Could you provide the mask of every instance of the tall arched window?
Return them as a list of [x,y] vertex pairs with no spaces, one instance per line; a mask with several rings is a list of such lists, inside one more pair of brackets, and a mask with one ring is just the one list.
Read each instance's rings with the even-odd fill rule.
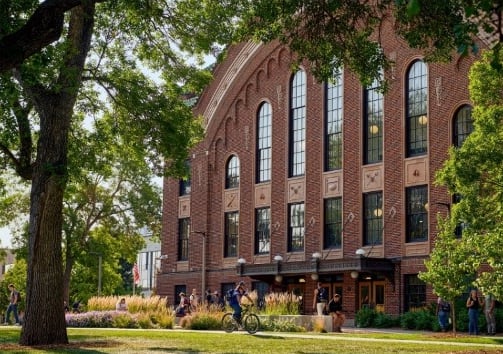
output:
[[364,96],[364,107],[365,111],[364,124],[364,134],[365,148],[364,163],[366,164],[382,162],[383,146],[383,95],[380,91],[380,84],[378,80],[374,80],[373,84],[365,89]]
[[239,187],[240,168],[239,164],[239,160],[237,156],[233,155],[229,158],[229,159],[227,163],[226,172],[226,176],[225,187],[228,188],[235,188]]
[[428,92],[428,77],[426,64],[422,61],[418,60],[412,64],[408,71],[407,78],[406,115],[407,137],[407,157],[422,155],[427,154],[427,136],[428,118],[427,114]]
[[457,112],[453,123],[453,145],[460,148],[464,141],[473,130],[472,107],[469,105],[463,105]]
[[290,150],[289,151],[289,177],[301,176],[304,175],[305,169],[305,139],[306,117],[306,75],[303,70],[299,70],[293,77],[291,81],[291,94],[290,114],[289,137]]
[[342,70],[337,70],[334,74],[333,81],[326,83],[325,105],[325,171],[331,171],[343,168],[342,167],[342,134],[343,112],[343,83]]
[[272,137],[272,114],[271,105],[265,101],[260,107],[257,119],[257,169],[256,167],[257,174],[256,179],[257,183],[265,182],[271,180]]

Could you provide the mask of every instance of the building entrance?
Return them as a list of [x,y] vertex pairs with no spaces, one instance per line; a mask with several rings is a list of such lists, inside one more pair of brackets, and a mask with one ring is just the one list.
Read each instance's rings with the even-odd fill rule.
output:
[[370,281],[359,282],[359,308],[369,308],[374,309],[380,312],[384,312],[385,310],[384,304],[385,304],[385,281]]

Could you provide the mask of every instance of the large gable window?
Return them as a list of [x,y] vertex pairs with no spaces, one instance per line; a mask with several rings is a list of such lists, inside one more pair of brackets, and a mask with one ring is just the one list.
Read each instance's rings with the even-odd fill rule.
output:
[[289,129],[289,177],[304,176],[305,168],[305,145],[306,123],[306,73],[302,70],[300,70],[292,77],[291,86],[290,122]]
[[407,138],[407,157],[423,155],[427,153],[427,136],[428,118],[427,114],[428,92],[428,81],[427,68],[424,62],[419,60],[413,63],[409,69],[407,76],[406,114]]
[[256,179],[257,183],[265,182],[271,180],[272,141],[272,114],[271,105],[265,101],[260,107],[257,119],[257,165],[256,169],[257,173]]
[[234,155],[229,158],[229,159],[227,163],[226,172],[225,188],[235,188],[239,187],[240,170],[240,166],[238,157]]

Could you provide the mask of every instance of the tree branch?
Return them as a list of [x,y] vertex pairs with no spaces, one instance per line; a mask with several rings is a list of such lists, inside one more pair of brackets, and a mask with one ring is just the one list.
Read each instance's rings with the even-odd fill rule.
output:
[[42,49],[60,38],[62,32],[64,21],[64,13],[84,3],[93,3],[104,2],[108,0],[46,0],[40,4],[28,20],[25,25],[16,31],[0,38],[0,73],[14,68],[18,66],[26,59],[32,55],[41,51]]

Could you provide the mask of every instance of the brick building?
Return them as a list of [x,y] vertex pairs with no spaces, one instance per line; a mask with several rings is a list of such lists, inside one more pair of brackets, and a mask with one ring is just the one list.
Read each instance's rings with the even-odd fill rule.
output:
[[445,189],[433,185],[435,174],[446,158],[449,146],[461,144],[472,129],[467,73],[475,58],[465,57],[446,64],[424,62],[421,53],[410,48],[394,35],[390,26],[381,39],[383,50],[395,63],[390,73],[388,90],[383,96],[376,85],[363,88],[356,76],[345,68],[334,74],[334,82],[320,83],[311,74],[307,64],[292,72],[292,52],[277,43],[262,44],[245,43],[232,47],[224,61],[215,67],[213,81],[198,100],[195,111],[204,117],[206,137],[190,154],[191,180],[187,181],[164,180],[164,205],[161,253],[169,256],[162,261],[158,278],[158,293],[176,304],[178,292],[209,289],[223,292],[241,278],[261,295],[268,291],[292,291],[304,297],[303,312],[312,313],[313,291],[318,280],[332,293],[342,294],[344,308],[350,319],[359,308],[368,304],[390,314],[399,314],[437,299],[431,289],[417,276],[432,248],[437,226],[437,213],[446,215],[452,202]]

